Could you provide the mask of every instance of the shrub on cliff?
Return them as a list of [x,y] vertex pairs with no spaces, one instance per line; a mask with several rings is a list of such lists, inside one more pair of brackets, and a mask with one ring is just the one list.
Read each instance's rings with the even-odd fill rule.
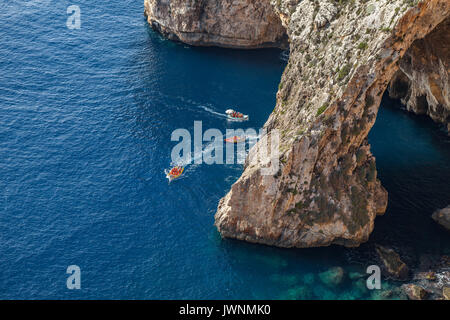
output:
[[349,64],[347,64],[343,66],[339,71],[337,80],[340,81],[344,79],[349,73],[351,69],[351,65]]

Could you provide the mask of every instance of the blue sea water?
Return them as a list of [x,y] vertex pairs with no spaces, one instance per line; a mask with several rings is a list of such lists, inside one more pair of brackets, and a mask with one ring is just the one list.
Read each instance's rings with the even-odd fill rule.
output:
[[[0,27],[0,299],[282,299],[370,299],[378,296],[366,290],[360,281],[347,279],[337,288],[322,281],[330,267],[341,266],[348,272],[364,272],[367,266],[376,262],[373,245],[378,243],[394,246],[413,266],[425,255],[437,255],[450,252],[450,237],[429,218],[433,211],[450,204],[450,140],[442,130],[428,118],[411,115],[399,109],[398,103],[385,99],[369,139],[376,157],[380,180],[390,193],[388,213],[376,220],[376,227],[369,242],[356,249],[336,247],[296,250],[281,249],[221,239],[213,224],[216,205],[242,171],[242,165],[189,165],[183,178],[168,185],[163,171],[170,166],[171,132],[179,127],[192,131],[195,120],[201,120],[204,128],[237,128],[243,125],[228,122],[219,114],[229,107],[238,106],[240,111],[251,115],[246,127],[261,128],[274,106],[277,88],[285,63],[279,50],[258,50],[242,51],[213,48],[195,48],[164,40],[149,28],[144,18],[142,1],[130,0],[101,2],[77,1],[81,9],[81,30],[69,30],[66,25],[68,1],[37,0],[25,2],[1,0]],[[74,264],[81,267],[82,290],[68,290],[66,268]],[[386,280],[382,286],[395,285]]]

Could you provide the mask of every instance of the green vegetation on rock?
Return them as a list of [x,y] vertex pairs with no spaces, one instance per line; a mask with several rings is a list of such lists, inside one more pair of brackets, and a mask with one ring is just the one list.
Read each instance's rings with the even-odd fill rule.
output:
[[364,50],[367,49],[368,45],[367,42],[364,41],[360,43],[357,48],[360,50]]
[[350,73],[351,69],[351,64],[348,64],[348,63],[342,67],[339,71],[337,80],[340,81],[342,80]]
[[328,104],[323,104],[317,111],[316,115],[318,116],[322,114],[328,107]]

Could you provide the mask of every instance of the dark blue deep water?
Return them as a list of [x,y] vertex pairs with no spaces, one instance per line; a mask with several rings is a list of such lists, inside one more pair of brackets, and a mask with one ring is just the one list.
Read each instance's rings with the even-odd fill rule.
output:
[[[450,204],[450,141],[444,132],[428,119],[408,114],[398,108],[398,103],[385,100],[370,138],[382,181],[390,195],[388,213],[378,219],[370,241],[356,250],[337,247],[299,250],[286,250],[221,239],[212,223],[217,203],[242,172],[241,165],[192,165],[187,167],[185,177],[169,185],[162,171],[170,166],[171,132],[178,128],[193,129],[194,120],[203,120],[203,128],[237,128],[217,114],[234,105],[252,116],[246,127],[261,128],[274,106],[278,83],[285,64],[278,50],[238,51],[213,48],[193,48],[164,40],[149,28],[143,16],[143,0],[106,1],[76,1],[81,9],[81,30],[69,30],[66,25],[68,1],[37,0],[33,1],[0,0],[0,178],[0,299],[95,299],[162,299],[185,298],[193,299],[240,298],[340,299],[377,298],[377,293],[368,292],[361,281],[346,280],[337,288],[323,282],[319,274],[334,266],[344,267],[347,273],[364,272],[367,265],[376,263],[372,245],[379,243],[395,247],[410,264],[417,264],[421,256],[449,253],[450,237],[430,219],[432,211]],[[82,290],[67,290],[66,285],[66,267],[73,264],[81,266]],[[383,287],[394,285],[386,280]]]

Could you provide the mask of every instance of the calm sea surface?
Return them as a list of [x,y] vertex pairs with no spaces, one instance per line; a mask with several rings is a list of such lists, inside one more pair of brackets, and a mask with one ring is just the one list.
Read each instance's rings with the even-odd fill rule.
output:
[[[66,25],[68,1],[37,0],[33,1],[0,0],[0,178],[0,298],[17,299],[121,299],[167,299],[178,298],[201,299],[280,299],[330,299],[377,298],[377,294],[366,290],[363,280],[351,280],[347,275],[341,285],[333,286],[327,280],[329,267],[340,266],[353,276],[377,261],[373,249],[375,242],[395,247],[412,266],[424,255],[450,253],[450,237],[430,219],[435,209],[450,205],[450,140],[442,130],[428,119],[407,114],[393,101],[385,100],[369,137],[383,184],[389,190],[390,202],[386,215],[378,218],[370,241],[357,249],[335,247],[299,250],[287,250],[221,239],[212,223],[218,201],[242,172],[242,165],[189,165],[183,178],[168,185],[163,170],[170,167],[171,132],[179,127],[193,131],[194,120],[201,120],[204,128],[239,128],[241,124],[227,122],[221,115],[226,108],[237,106],[251,118],[244,126],[260,129],[274,107],[277,88],[285,63],[279,50],[240,51],[212,48],[194,48],[164,40],[149,28],[143,16],[143,1],[76,1],[81,9],[81,30],[69,30]],[[73,264],[81,266],[82,290],[67,290],[66,285],[66,267]],[[386,281],[382,285],[387,288],[394,284]]]

